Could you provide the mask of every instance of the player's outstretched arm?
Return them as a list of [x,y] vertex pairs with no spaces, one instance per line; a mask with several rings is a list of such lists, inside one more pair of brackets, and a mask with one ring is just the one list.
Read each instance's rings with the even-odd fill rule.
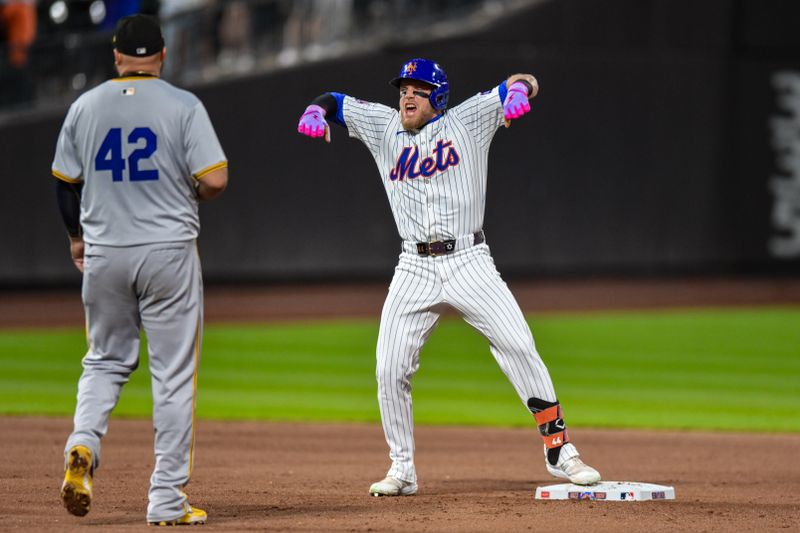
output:
[[306,108],[299,121],[298,128],[298,132],[304,135],[314,138],[325,137],[326,142],[330,142],[330,127],[325,117],[331,113],[335,116],[338,108],[338,104],[335,98],[328,92],[314,99],[310,105]]
[[514,74],[506,80],[507,94],[503,104],[504,115],[507,127],[510,124],[509,120],[518,118],[529,112],[530,108],[529,100],[536,96],[539,88],[537,80],[531,74]]

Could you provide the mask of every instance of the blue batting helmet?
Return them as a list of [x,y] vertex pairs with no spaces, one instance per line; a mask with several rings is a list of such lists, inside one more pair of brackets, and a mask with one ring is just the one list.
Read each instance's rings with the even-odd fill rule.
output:
[[391,80],[390,84],[395,87],[399,88],[401,80],[406,79],[412,79],[424,82],[432,86],[433,90],[429,99],[433,108],[438,111],[443,111],[447,106],[449,94],[449,86],[445,72],[439,64],[433,61],[422,58],[416,58],[410,60],[403,64],[400,71],[399,76]]

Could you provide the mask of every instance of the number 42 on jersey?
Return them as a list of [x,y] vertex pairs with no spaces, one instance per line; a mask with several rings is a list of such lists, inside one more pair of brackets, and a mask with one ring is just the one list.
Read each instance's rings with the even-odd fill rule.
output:
[[126,168],[128,169],[128,181],[153,181],[159,179],[158,169],[148,169],[144,170],[139,168],[139,162],[152,156],[157,149],[157,136],[149,127],[138,127],[133,129],[127,137],[127,145],[137,145],[144,139],[144,146],[132,151],[126,160],[122,155],[122,148],[123,136],[121,128],[111,128],[104,139],[95,157],[95,171],[110,171],[112,175],[112,181],[117,182],[123,181]]

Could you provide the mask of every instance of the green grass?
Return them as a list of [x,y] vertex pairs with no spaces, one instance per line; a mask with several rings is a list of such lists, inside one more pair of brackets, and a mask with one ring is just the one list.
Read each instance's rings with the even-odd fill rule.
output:
[[[757,309],[553,315],[530,318],[537,345],[550,370],[569,423],[575,426],[715,429],[800,432],[800,308],[761,308]],[[377,333],[377,321],[207,326],[199,381],[198,414],[202,418],[328,421],[379,421],[374,372],[374,350]],[[421,367],[414,382],[415,419],[418,423],[514,426],[531,424],[530,417],[489,353],[487,341],[458,319],[444,319],[421,354]],[[83,330],[0,330],[0,414],[71,415],[85,342]],[[150,417],[151,403],[145,353],[140,367],[124,390],[115,415]]]

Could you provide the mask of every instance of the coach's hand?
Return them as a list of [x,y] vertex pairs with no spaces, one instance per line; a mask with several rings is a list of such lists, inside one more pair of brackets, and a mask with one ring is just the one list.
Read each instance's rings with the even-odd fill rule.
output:
[[69,236],[70,246],[70,252],[73,262],[80,272],[84,272],[84,242],[82,237],[75,237]]
[[326,142],[330,142],[330,128],[324,117],[326,112],[323,108],[317,105],[309,105],[301,117],[298,126],[298,132],[304,135],[314,138],[325,137]]
[[530,111],[528,88],[523,82],[514,82],[508,89],[507,95],[503,104],[504,117],[506,121],[518,118]]

